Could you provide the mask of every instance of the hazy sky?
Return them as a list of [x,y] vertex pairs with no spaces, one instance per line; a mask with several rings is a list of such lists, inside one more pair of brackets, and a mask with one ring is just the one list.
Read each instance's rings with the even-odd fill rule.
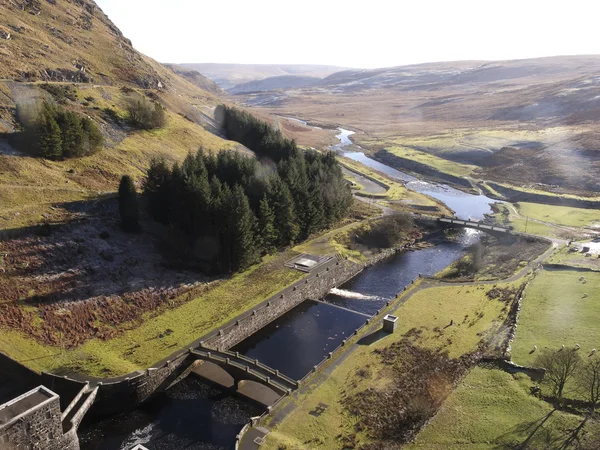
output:
[[285,64],[296,63],[325,64],[370,68],[425,62],[472,59],[510,59],[569,54],[600,54],[599,22],[600,1],[511,0],[302,0],[298,1],[278,0],[97,0],[98,4],[140,51],[162,62],[275,63]]

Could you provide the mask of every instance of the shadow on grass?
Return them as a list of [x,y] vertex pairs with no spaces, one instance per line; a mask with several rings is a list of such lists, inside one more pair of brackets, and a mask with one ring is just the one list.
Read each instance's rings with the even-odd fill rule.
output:
[[513,428],[508,432],[496,438],[496,441],[514,441],[515,436],[520,436],[526,434],[527,436],[520,444],[508,443],[502,443],[498,444],[493,448],[496,450],[524,450],[542,448],[546,449],[565,450],[578,448],[578,442],[582,436],[582,432],[588,420],[588,417],[583,418],[577,427],[570,429],[562,430],[555,427],[543,427],[546,423],[557,410],[555,408],[542,418],[536,421],[521,424]]
[[366,336],[365,336],[358,341],[358,345],[363,345],[367,346],[372,344],[389,335],[387,334],[390,334],[380,329]]

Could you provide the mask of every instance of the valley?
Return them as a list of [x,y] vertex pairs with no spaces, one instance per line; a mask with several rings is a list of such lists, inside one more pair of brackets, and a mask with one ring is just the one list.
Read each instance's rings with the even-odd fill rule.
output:
[[[52,450],[299,449],[598,449],[600,437],[597,367],[600,269],[600,56],[561,56],[519,60],[441,62],[364,70],[324,64],[161,63],[141,53],[93,0],[0,0],[0,400],[0,449],[33,448]],[[559,386],[555,378],[567,359],[573,368]]]

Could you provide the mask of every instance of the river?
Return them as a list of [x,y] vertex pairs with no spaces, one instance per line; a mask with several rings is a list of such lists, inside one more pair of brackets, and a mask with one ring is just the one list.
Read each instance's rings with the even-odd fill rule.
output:
[[369,157],[362,152],[358,151],[346,151],[345,148],[353,144],[350,138],[350,136],[356,133],[339,127],[340,134],[336,136],[340,141],[340,143],[332,147],[333,150],[341,153],[345,156],[385,174],[404,183],[408,189],[431,196],[445,204],[454,211],[457,217],[466,220],[478,220],[483,219],[484,215],[491,212],[491,204],[498,201],[485,196],[469,194],[459,190],[443,184],[437,184],[424,181],[379,162]]
[[[419,250],[400,253],[366,270],[328,295],[323,301],[306,301],[236,346],[234,350],[264,363],[295,379],[303,377],[344,339],[420,274],[433,275],[460,257],[477,236],[475,232],[468,231],[459,242],[438,242],[435,246]],[[235,437],[244,424],[253,416],[260,415],[263,409],[241,398],[211,386],[193,377],[188,378],[131,412],[96,423],[84,424],[79,433],[82,450],[129,450],[139,443],[151,450],[173,450],[183,448],[197,450],[224,450],[233,448]],[[494,201],[481,196],[470,195],[447,186],[424,182],[371,159],[361,152],[346,152],[344,148],[352,143],[349,137],[353,133],[342,129],[336,149],[351,158],[405,182],[408,188],[430,195],[446,203],[461,217],[475,219],[490,211],[489,204]]]

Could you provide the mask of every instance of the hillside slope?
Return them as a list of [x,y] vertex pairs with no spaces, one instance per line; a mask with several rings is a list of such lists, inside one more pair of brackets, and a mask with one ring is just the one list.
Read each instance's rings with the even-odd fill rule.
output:
[[[0,228],[16,228],[37,223],[41,220],[65,220],[68,215],[65,208],[58,208],[55,204],[87,199],[116,190],[119,178],[127,173],[139,181],[151,157],[161,154],[173,161],[179,160],[202,145],[208,149],[237,148],[237,144],[222,140],[213,119],[213,109],[221,101],[217,95],[222,92],[209,80],[196,73],[189,79],[138,52],[94,2],[89,0],[58,0],[54,1],[26,0],[0,0]],[[58,101],[44,83],[49,83],[70,92],[69,97],[60,99],[66,109],[88,116],[96,123],[104,136],[105,148],[95,155],[64,161],[50,162],[19,152],[8,143],[20,129],[16,117],[17,106],[40,104],[43,100]],[[135,131],[123,121],[127,100],[132,97],[145,96],[162,104],[167,112],[167,126],[153,131]]]

